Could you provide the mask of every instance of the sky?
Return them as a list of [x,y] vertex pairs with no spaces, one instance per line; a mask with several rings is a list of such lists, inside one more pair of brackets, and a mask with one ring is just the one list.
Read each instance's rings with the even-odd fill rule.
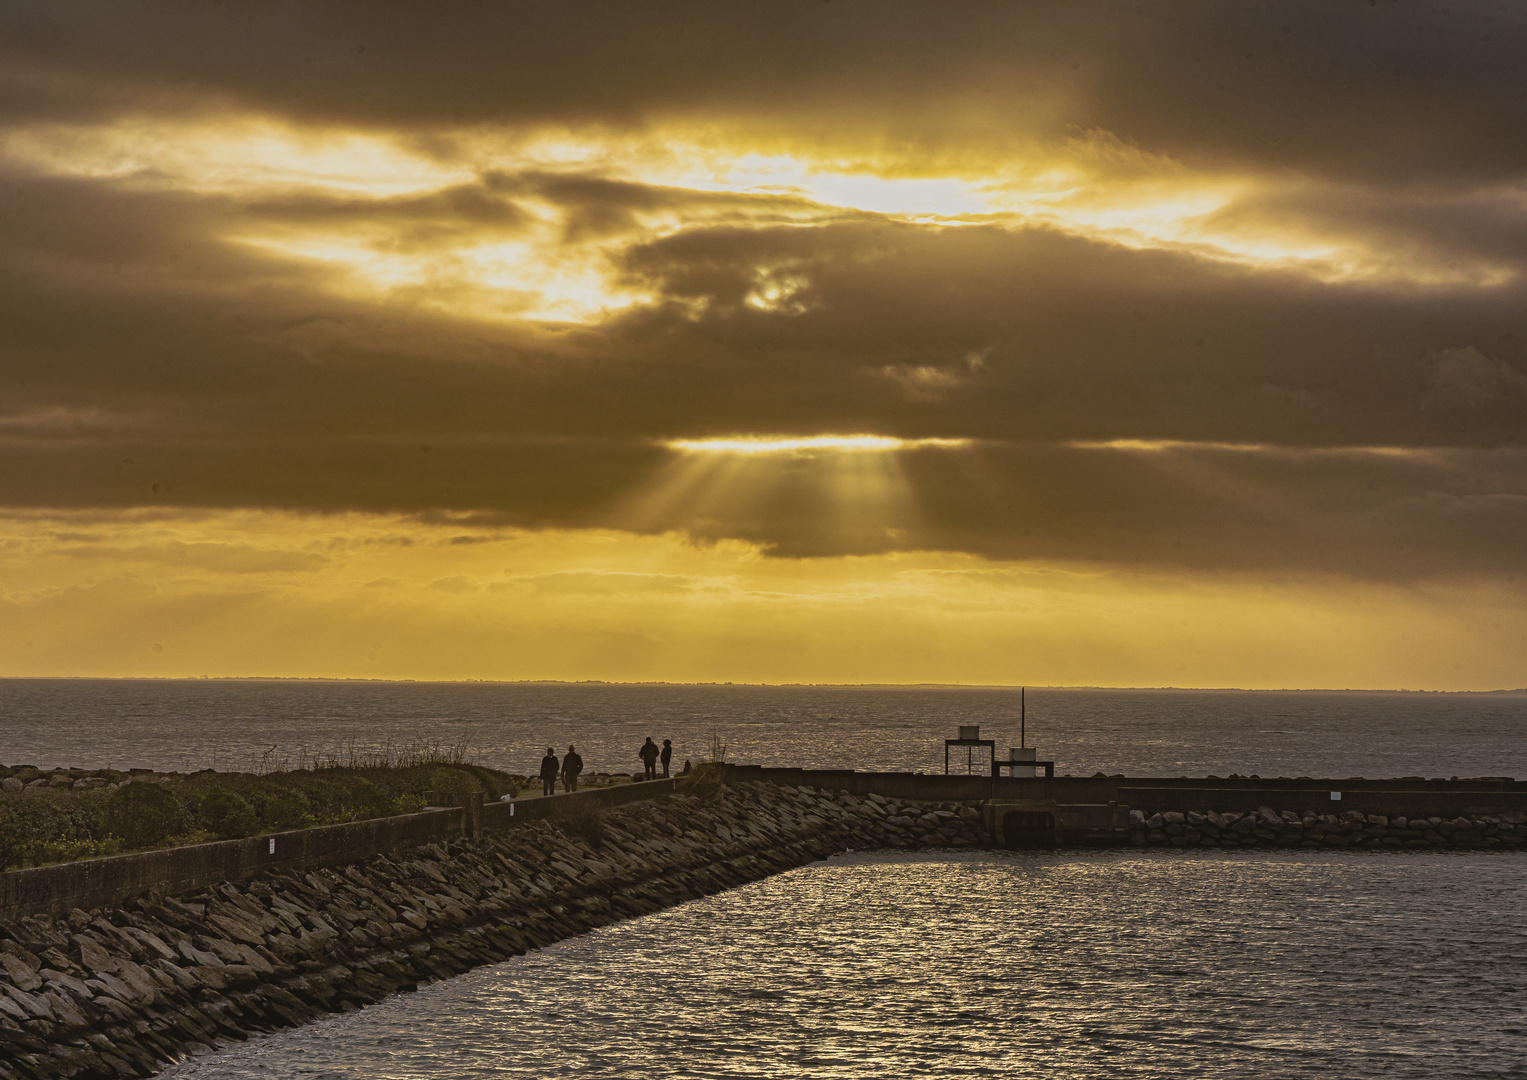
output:
[[1480,1],[921,3],[881,0],[745,3],[155,3],[10,0],[0,18],[0,675],[250,676],[1489,689],[1527,686],[1527,8]]

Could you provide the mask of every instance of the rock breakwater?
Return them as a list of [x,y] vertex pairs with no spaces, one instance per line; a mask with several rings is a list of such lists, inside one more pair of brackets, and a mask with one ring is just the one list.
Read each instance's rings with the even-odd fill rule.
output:
[[237,886],[227,883],[179,896],[145,894],[112,909],[75,910],[66,917],[28,916],[0,929],[0,1077],[122,1077],[151,1075],[173,1061],[260,1032],[304,1023],[326,1012],[355,1010],[395,992],[495,962],[629,916],[640,915],[811,862],[849,846],[969,846],[986,842],[976,809],[955,803],[929,804],[761,784],[740,784],[633,804],[557,824],[541,821],[474,840],[453,841],[331,869],[266,874]]
[[1139,810],[1129,811],[1131,842],[1137,846],[1208,847],[1272,847],[1402,849],[1519,849],[1527,843],[1527,814],[1516,812],[1451,817],[1395,817],[1351,811],[1335,814],[1280,812],[1264,806],[1250,813],[1202,811],[1159,812],[1148,815]]

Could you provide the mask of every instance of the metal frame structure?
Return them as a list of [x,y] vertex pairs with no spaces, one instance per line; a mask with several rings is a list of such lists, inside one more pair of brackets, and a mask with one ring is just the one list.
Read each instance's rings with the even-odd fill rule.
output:
[[[991,753],[991,776],[994,781],[1001,777],[1003,769],[1029,768],[1034,769],[1043,768],[1045,779],[1054,779],[1055,761],[1022,760],[998,761],[996,755],[996,739],[967,738],[945,739],[945,776],[950,774],[950,749],[954,747],[987,747]],[[1020,749],[1026,749],[1026,686],[1020,689]],[[980,729],[978,725],[960,725],[961,734],[977,735]],[[969,756],[967,760],[968,772],[973,772]]]
[[951,747],[961,746],[973,748],[979,746],[990,748],[993,767],[993,777],[997,775],[996,769],[997,765],[995,752],[996,740],[992,739],[945,739],[945,774],[949,775],[949,752]]

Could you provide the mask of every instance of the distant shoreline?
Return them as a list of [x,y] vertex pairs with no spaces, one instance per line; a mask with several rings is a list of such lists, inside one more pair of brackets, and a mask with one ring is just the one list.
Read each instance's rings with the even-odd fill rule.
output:
[[1464,696],[1504,696],[1527,695],[1527,687],[1483,690],[1447,690],[1357,687],[1351,688],[1309,687],[1253,688],[1241,687],[1156,687],[1073,685],[929,683],[688,682],[655,680],[641,681],[532,679],[432,679],[325,676],[228,676],[139,676],[77,675],[69,676],[0,676],[0,683],[75,682],[205,683],[210,682],[462,686],[542,686],[640,688],[683,688],[899,690],[964,690],[1013,691],[1024,689],[1039,691],[1210,694],[1228,693],[1263,694],[1330,694]]

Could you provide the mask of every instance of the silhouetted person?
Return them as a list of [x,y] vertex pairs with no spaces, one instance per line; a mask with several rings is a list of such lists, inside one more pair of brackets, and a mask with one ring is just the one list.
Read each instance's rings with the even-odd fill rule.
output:
[[659,749],[649,735],[638,753],[644,765],[644,780],[650,780],[656,779],[656,762],[659,755]]
[[662,777],[666,779],[670,777],[670,765],[673,754],[671,740],[664,739],[659,759],[662,766]]
[[567,753],[562,762],[562,775],[565,792],[572,792],[576,790],[578,777],[583,768],[583,762],[581,756],[577,754],[573,745],[569,744]]
[[548,748],[545,756],[542,760],[539,773],[543,786],[543,795],[548,796],[554,794],[556,781],[560,771],[560,765],[553,748]]
[[686,759],[682,768],[681,775],[688,775],[692,770],[691,760]]

